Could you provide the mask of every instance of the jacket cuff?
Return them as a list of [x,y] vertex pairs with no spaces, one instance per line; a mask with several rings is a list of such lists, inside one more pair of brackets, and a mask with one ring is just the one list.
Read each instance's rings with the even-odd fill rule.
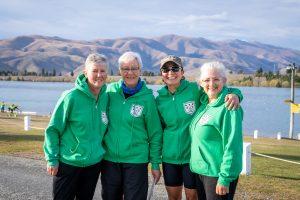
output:
[[151,166],[152,170],[159,170],[160,168],[159,169],[159,164],[155,163],[151,163]]
[[221,177],[219,177],[218,181],[218,185],[223,185],[221,186],[229,187],[230,183],[230,181],[228,181]]
[[58,160],[50,160],[52,161],[48,161],[47,164],[49,166],[50,166],[54,167],[59,165],[59,164]]

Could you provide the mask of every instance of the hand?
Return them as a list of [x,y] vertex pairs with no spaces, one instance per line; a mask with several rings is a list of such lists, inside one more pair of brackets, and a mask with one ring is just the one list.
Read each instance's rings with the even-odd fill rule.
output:
[[48,174],[53,175],[51,176],[56,176],[56,175],[58,171],[58,166],[48,166],[47,164],[47,170]]
[[227,94],[225,97],[225,106],[226,106],[228,110],[237,109],[239,106],[239,102],[240,104],[238,96],[234,94]]
[[217,185],[216,188],[216,193],[219,195],[227,195],[225,194],[229,193],[229,188],[225,186],[221,185]]
[[161,171],[160,170],[156,170],[152,169],[152,172],[151,170],[153,178],[155,182],[156,185],[159,180],[161,176]]

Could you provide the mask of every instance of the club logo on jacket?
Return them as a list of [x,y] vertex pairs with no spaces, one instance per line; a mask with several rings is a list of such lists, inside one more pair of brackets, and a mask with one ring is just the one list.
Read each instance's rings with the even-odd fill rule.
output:
[[203,125],[207,124],[207,122],[213,117],[211,115],[207,114],[203,114],[199,121],[197,122],[201,125]]
[[187,114],[192,115],[195,111],[196,110],[195,106],[195,102],[193,101],[190,101],[186,102],[183,104],[184,108],[184,110]]
[[131,108],[130,114],[135,117],[137,117],[141,116],[143,110],[143,106],[139,105],[137,105],[133,104]]
[[108,124],[108,120],[106,112],[102,111],[101,114],[101,118],[103,123],[106,125]]

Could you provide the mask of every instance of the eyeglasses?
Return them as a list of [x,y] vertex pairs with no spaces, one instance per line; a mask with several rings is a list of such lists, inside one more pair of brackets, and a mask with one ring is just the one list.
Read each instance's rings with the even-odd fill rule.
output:
[[119,69],[125,73],[129,73],[127,72],[132,71],[134,73],[138,72],[140,69],[139,67],[134,67],[130,68],[121,68]]
[[169,67],[161,68],[160,72],[161,71],[163,73],[168,73],[170,71],[174,72],[178,72],[183,68],[176,66],[171,66],[173,67]]
[[217,83],[221,82],[221,79],[219,78],[209,78],[201,80],[203,83],[208,84],[211,82],[219,84]]

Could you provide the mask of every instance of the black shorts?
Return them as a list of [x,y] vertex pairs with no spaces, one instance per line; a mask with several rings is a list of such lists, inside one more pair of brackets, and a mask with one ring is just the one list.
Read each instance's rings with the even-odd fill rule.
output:
[[184,184],[184,187],[190,189],[196,189],[196,174],[192,172],[191,171],[188,163],[186,164],[172,164],[163,162],[162,165],[163,169],[163,173],[164,177],[165,185],[168,186],[172,187],[181,186]]

